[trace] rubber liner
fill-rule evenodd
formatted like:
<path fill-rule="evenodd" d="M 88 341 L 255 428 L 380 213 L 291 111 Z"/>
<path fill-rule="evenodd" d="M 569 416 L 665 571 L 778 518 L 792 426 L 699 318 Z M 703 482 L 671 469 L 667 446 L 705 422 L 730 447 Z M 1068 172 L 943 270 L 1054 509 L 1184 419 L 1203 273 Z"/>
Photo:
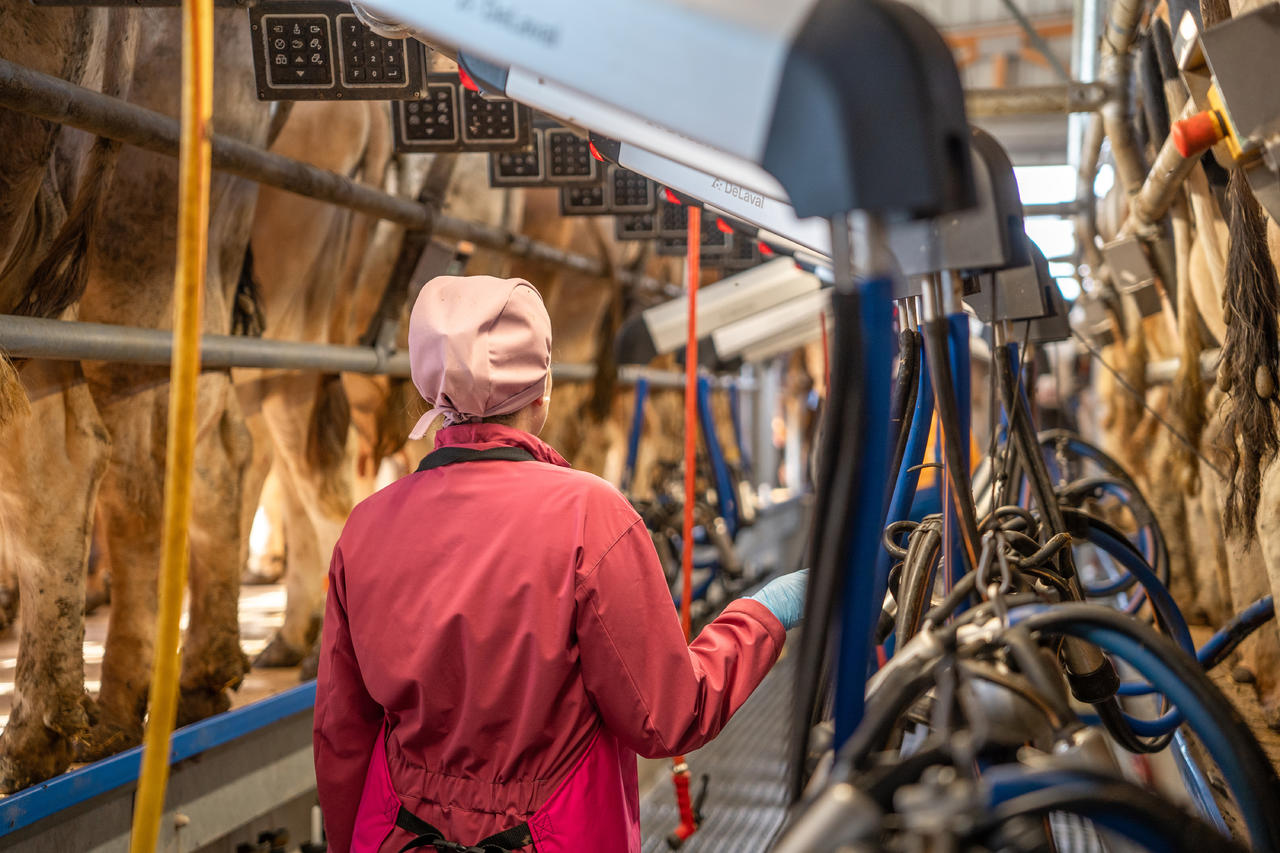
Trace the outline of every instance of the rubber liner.
<path fill-rule="evenodd" d="M 703 809 L 704 821 L 698 832 L 680 849 L 684 853 L 762 853 L 786 816 L 786 756 L 792 703 L 794 655 L 786 653 L 714 742 L 687 756 L 696 795 L 702 774 L 710 775 L 709 791 Z M 665 839 L 679 821 L 672 784 L 664 779 L 641 800 L 641 821 L 644 853 L 661 853 L 669 850 Z"/>

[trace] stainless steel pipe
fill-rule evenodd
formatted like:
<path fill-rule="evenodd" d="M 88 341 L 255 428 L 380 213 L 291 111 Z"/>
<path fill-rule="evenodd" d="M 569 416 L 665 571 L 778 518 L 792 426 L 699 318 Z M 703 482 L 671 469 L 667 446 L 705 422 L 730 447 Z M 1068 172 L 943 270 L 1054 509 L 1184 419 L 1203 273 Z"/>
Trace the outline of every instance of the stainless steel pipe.
<path fill-rule="evenodd" d="M 412 228 L 427 228 L 434 221 L 433 234 L 456 240 L 466 240 L 483 247 L 602 276 L 612 272 L 602 260 L 564 250 L 497 227 L 465 221 L 438 213 L 434 208 L 349 179 L 339 174 L 263 150 L 225 135 L 214 134 L 212 148 L 213 169 L 310 198 L 338 205 Z M 177 156 L 179 132 L 178 120 L 0 59 L 0 106 L 165 155 Z M 614 277 L 625 284 L 655 289 L 672 296 L 683 291 L 677 285 L 622 270 L 613 270 Z"/>

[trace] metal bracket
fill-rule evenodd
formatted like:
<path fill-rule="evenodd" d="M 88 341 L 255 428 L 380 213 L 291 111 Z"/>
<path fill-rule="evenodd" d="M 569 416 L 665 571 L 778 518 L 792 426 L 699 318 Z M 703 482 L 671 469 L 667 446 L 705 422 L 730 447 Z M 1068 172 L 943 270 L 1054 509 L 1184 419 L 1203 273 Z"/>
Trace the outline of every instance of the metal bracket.
<path fill-rule="evenodd" d="M 1280 93 L 1274 86 L 1258 84 L 1280 76 L 1280 5 L 1269 3 L 1200 32 L 1189 11 L 1182 17 L 1175 40 L 1175 54 L 1192 99 L 1199 110 L 1218 110 L 1226 119 L 1227 136 L 1211 148 L 1218 163 L 1228 169 L 1242 168 L 1258 200 L 1273 218 L 1280 218 L 1280 164 L 1274 154 L 1280 149 Z"/>
<path fill-rule="evenodd" d="M 326 0 L 271 0 L 250 7 L 249 15 L 258 100 L 397 100 L 422 98 L 426 85 L 425 48 L 420 42 L 385 38 L 374 33 L 354 15 L 349 3 Z"/>
<path fill-rule="evenodd" d="M 1084 311 L 1083 321 L 1079 330 L 1081 334 L 1090 339 L 1096 346 L 1103 347 L 1116 342 L 1111 315 L 1103 304 L 1100 297 L 1094 293 L 1086 291 L 1078 301 Z"/>
<path fill-rule="evenodd" d="M 1156 275 L 1139 240 L 1135 237 L 1126 237 L 1110 242 L 1102 247 L 1104 258 L 1111 272 L 1115 285 L 1120 292 L 1130 295 L 1136 302 L 1142 317 L 1147 317 L 1159 313 L 1163 306 L 1156 280 Z"/>
<path fill-rule="evenodd" d="M 902 222 L 889 227 L 889 244 L 905 276 L 916 276 L 947 270 L 976 272 L 1024 266 L 1030 263 L 1023 235 L 1023 210 L 1012 165 L 1005 151 L 989 133 L 972 127 L 970 147 L 977 202 L 972 208 L 927 219 Z"/>

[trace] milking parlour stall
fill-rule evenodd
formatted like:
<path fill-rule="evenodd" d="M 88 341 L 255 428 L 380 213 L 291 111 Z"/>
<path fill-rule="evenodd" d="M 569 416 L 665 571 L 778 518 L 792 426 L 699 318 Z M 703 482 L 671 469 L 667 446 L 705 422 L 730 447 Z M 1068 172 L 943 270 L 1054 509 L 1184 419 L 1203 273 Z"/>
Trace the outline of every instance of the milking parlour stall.
<path fill-rule="evenodd" d="M 752 0 L 0 0 L 0 850 L 651 853 L 655 851 L 1280 851 L 1280 408 L 1280 3 L 1254 0 Z"/>

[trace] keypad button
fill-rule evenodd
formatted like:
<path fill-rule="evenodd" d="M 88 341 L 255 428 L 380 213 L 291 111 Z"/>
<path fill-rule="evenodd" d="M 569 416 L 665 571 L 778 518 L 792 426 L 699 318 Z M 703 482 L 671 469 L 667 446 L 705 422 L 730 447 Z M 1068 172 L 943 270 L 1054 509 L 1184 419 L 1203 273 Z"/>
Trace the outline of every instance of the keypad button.
<path fill-rule="evenodd" d="M 273 85 L 295 86 L 302 85 L 327 86 L 332 83 L 331 46 L 327 18 L 320 16 L 264 16 L 263 24 L 267 37 L 267 54 L 268 77 Z"/>

